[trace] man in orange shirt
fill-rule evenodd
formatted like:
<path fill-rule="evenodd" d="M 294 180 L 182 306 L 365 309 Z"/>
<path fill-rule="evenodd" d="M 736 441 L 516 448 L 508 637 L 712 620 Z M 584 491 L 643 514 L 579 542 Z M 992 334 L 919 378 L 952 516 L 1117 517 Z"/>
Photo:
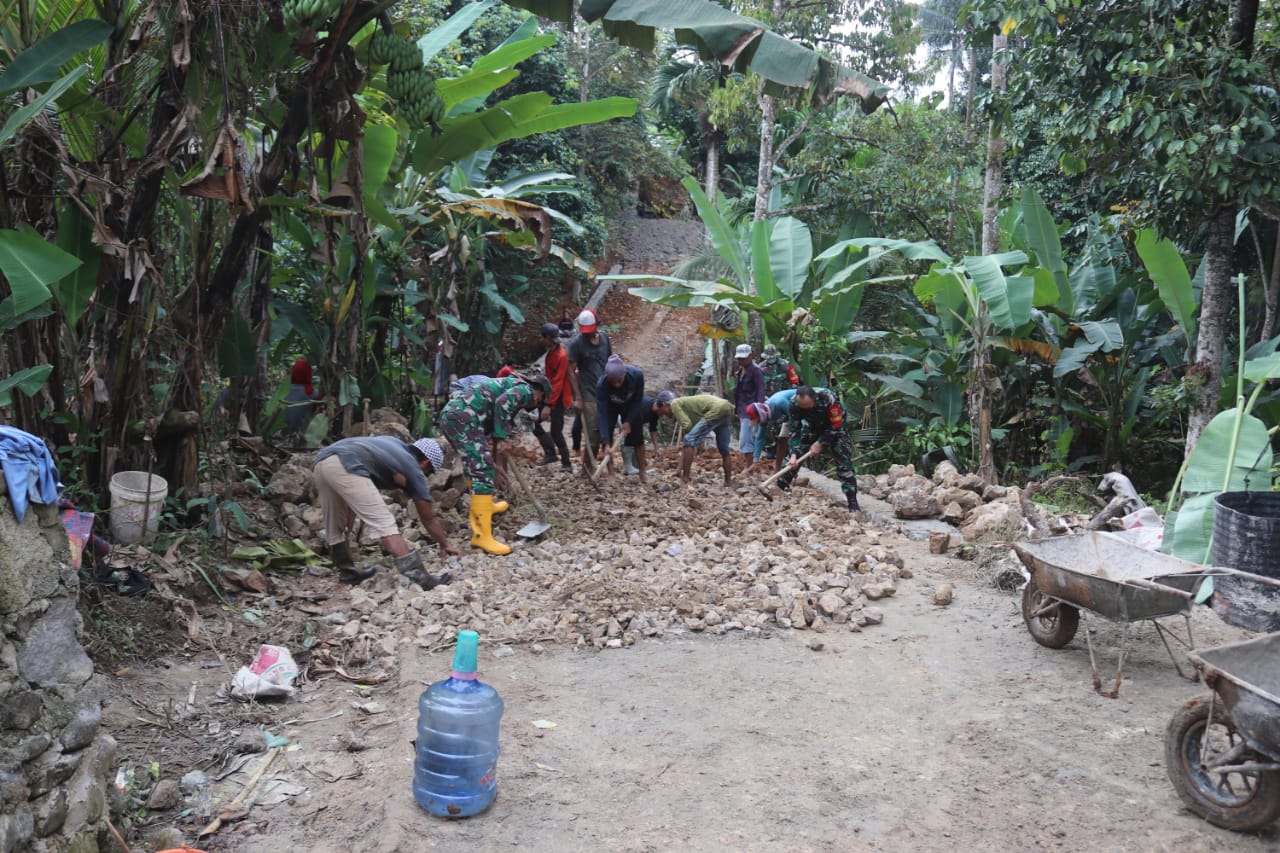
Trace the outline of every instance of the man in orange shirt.
<path fill-rule="evenodd" d="M 572 465 L 568 448 L 563 432 L 565 411 L 572 405 L 573 395 L 569 375 L 568 355 L 560 343 L 560 329 L 555 323 L 545 323 L 541 328 L 541 336 L 547 351 L 544 364 L 544 372 L 551 384 L 551 392 L 546 398 L 541 416 L 534 426 L 533 432 L 544 452 L 544 457 L 537 462 L 538 466 L 556 463 L 558 451 L 562 469 L 572 471 Z M 550 435 L 543 429 L 541 421 L 550 418 Z"/>

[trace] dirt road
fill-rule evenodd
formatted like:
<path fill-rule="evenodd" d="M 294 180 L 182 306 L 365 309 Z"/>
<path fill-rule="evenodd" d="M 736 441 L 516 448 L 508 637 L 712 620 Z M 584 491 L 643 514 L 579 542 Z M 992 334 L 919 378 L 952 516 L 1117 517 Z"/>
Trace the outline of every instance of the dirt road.
<path fill-rule="evenodd" d="M 1105 699 L 1092 692 L 1083 632 L 1063 651 L 1039 647 L 1023 627 L 1016 594 L 992 588 L 990 570 L 929 550 L 891 523 L 853 534 L 842 506 L 810 488 L 768 504 L 751 489 L 720 491 L 715 470 L 699 464 L 694 492 L 673 491 L 666 461 L 648 490 L 629 478 L 612 481 L 599 493 L 558 472 L 537 476 L 555 526 L 546 543 L 498 559 L 466 554 L 446 598 L 419 595 L 385 573 L 356 592 L 325 578 L 276 579 L 277 589 L 248 603 L 281 630 L 292 626 L 340 658 L 283 704 L 244 706 L 215 698 L 264 632 L 246 627 L 238 610 L 207 609 L 197 642 L 178 642 L 162 664 L 119 671 L 105 721 L 148 793 L 150 761 L 159 779 L 176 781 L 198 765 L 204 774 L 172 808 L 133 815 L 149 829 L 174 824 L 187 842 L 212 852 L 467 850 L 592 851 L 951 851 L 955 850 L 1266 851 L 1280 846 L 1280 826 L 1252 836 L 1218 830 L 1181 808 L 1161 762 L 1164 728 L 1177 706 L 1206 689 L 1179 680 L 1152 628 L 1137 628 L 1119 699 Z M 418 695 L 428 683 L 448 675 L 451 643 L 442 613 L 484 620 L 480 673 L 506 700 L 497 802 L 482 816 L 453 822 L 432 818 L 415 805 L 410 790 Z M 898 580 L 896 596 L 875 601 L 884 624 L 827 621 L 822 632 L 789 628 L 781 607 L 746 606 L 753 596 L 792 597 L 810 581 L 852 571 L 847 555 L 874 539 L 897 554 L 912 576 Z M 291 741 L 265 775 L 261 803 L 201 840 L 194 833 L 236 793 L 235 753 L 264 743 L 262 729 Z M 648 360 L 656 334 L 683 346 L 666 322 L 638 313 L 621 340 L 630 359 L 674 382 L 680 359 Z M 1244 637 L 1197 607 L 1195 631 L 1201 646 Z M 1103 667 L 1114 666 L 1120 632 L 1093 621 Z M 943 608 L 931 602 L 942 582 L 955 584 L 955 602 Z M 618 648 L 597 651 L 614 620 L 622 625 Z M 662 620 L 666 630 L 640 629 L 639 611 Z M 350 674 L 360 660 L 377 662 L 378 676 Z M 864 507 L 887 518 L 888 505 L 864 497 Z M 279 614 L 302 606 L 306 623 Z"/>
<path fill-rule="evenodd" d="M 675 631 L 626 649 L 602 652 L 524 645 L 482 651 L 481 673 L 505 698 L 499 799 L 486 815 L 456 823 L 430 818 L 414 804 L 409 788 L 417 696 L 426 684 L 448 673 L 449 651 L 429 652 L 402 641 L 399 685 L 366 689 L 331 678 L 311 684 L 271 717 L 319 722 L 267 725 L 297 746 L 278 758 L 273 773 L 307 789 L 284 804 L 259 808 L 201 844 L 210 851 L 495 849 L 648 851 L 655 850 L 1083 850 L 1274 850 L 1280 830 L 1247 837 L 1216 829 L 1183 810 L 1165 776 L 1161 758 L 1163 729 L 1177 705 L 1205 689 L 1179 680 L 1151 628 L 1138 631 L 1119 700 L 1103 699 L 1091 690 L 1083 634 L 1063 651 L 1036 646 L 1022 624 L 1015 595 L 977 584 L 973 564 L 925 553 L 924 543 L 893 539 L 915 574 L 885 606 L 885 623 L 855 633 L 835 624 L 822 633 L 785 631 L 757 640 L 736 633 L 713 639 Z M 180 699 L 193 679 L 206 696 L 221 674 L 181 664 L 162 676 Z M 1194 628 L 1204 644 L 1244 637 L 1199 607 Z M 1119 631 L 1102 623 L 1095 637 L 1106 666 L 1114 661 Z M 932 592 L 943 580 L 957 585 L 953 605 L 933 606 Z M 159 673 L 138 672 L 130 680 L 160 688 Z M 368 716 L 353 708 L 373 701 L 386 711 Z"/>

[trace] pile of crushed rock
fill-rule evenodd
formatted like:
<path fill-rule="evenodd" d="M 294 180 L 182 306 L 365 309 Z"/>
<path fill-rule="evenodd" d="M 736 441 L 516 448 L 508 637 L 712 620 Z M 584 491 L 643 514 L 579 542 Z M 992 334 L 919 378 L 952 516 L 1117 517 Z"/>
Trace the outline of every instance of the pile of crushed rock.
<path fill-rule="evenodd" d="M 966 542 L 1021 539 L 1029 535 L 1058 535 L 1081 529 L 1087 524 L 1089 517 L 1075 513 L 1056 513 L 1050 508 L 1030 500 L 1029 495 L 1018 487 L 988 484 L 975 473 L 961 474 L 951 462 L 940 462 L 930 478 L 917 474 L 914 465 L 892 465 L 887 474 L 860 478 L 860 488 L 872 496 L 886 501 L 893 507 L 895 517 L 902 519 L 939 519 L 956 527 Z"/>
<path fill-rule="evenodd" d="M 911 572 L 892 546 L 894 535 L 853 519 L 846 509 L 799 480 L 791 492 L 768 501 L 746 477 L 733 490 L 720 487 L 719 458 L 710 452 L 695 464 L 693 486 L 687 490 L 672 479 L 676 453 L 667 451 L 652 470 L 648 487 L 616 473 L 597 490 L 573 473 L 527 467 L 525 477 L 545 507 L 553 528 L 536 541 L 520 541 L 514 531 L 536 516 L 531 505 L 518 503 L 495 519 L 495 534 L 516 548 L 509 556 L 491 557 L 468 546 L 467 488 L 459 466 L 431 476 L 435 508 L 464 556 L 447 561 L 456 578 L 451 585 L 426 592 L 398 577 L 389 562 L 372 580 L 333 599 L 330 623 L 351 640 L 364 635 L 379 643 L 416 642 L 427 648 L 451 642 L 458 628 L 474 628 L 493 641 L 508 643 L 549 643 L 616 649 L 672 630 L 721 634 L 737 630 L 751 637 L 779 629 L 856 630 L 882 622 L 885 612 L 875 602 L 892 596 Z M 322 522 L 306 454 L 278 468 L 267 488 L 285 531 L 322 553 Z M 416 522 L 415 511 L 386 498 L 407 538 L 425 551 L 431 568 L 437 551 Z M 376 559 L 376 540 L 362 536 L 363 556 Z M 528 437 L 523 452 L 531 459 L 536 449 Z"/>

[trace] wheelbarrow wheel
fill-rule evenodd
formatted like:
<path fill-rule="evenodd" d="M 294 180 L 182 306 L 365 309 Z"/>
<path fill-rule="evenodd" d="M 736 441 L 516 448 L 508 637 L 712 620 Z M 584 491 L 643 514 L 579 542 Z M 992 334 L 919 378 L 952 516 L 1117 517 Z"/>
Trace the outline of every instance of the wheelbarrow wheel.
<path fill-rule="evenodd" d="M 1038 643 L 1048 648 L 1058 649 L 1067 645 L 1076 634 L 1079 622 L 1079 613 L 1078 609 L 1044 594 L 1038 587 L 1033 577 L 1025 586 L 1022 599 L 1022 613 L 1029 632 Z"/>
<path fill-rule="evenodd" d="M 1187 807 L 1212 824 L 1235 831 L 1251 831 L 1261 829 L 1280 817 L 1280 772 L 1272 771 L 1222 773 L 1203 766 L 1243 741 L 1225 708 L 1220 701 L 1213 707 L 1212 726 L 1209 725 L 1211 697 L 1200 696 L 1186 703 L 1174 715 L 1167 727 L 1165 745 L 1165 763 L 1168 776 L 1180 798 Z M 1249 749 L 1235 761 L 1265 760 Z"/>

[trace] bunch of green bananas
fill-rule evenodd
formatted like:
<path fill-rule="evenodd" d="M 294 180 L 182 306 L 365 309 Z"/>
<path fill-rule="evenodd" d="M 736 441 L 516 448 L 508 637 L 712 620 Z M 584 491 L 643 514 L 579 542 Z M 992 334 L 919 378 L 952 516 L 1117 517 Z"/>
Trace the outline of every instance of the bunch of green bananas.
<path fill-rule="evenodd" d="M 422 67 L 422 57 L 420 48 L 415 44 L 400 38 L 387 31 L 378 30 L 370 38 L 369 53 L 371 65 L 390 65 L 393 70 L 405 71 Z"/>
<path fill-rule="evenodd" d="M 378 30 L 371 36 L 369 44 L 369 58 L 372 65 L 389 65 L 386 75 L 388 94 L 396 101 L 398 112 L 413 127 L 436 126 L 444 116 L 445 103 L 436 91 L 436 81 L 432 74 L 424 67 L 420 48 L 412 42 L 406 41 L 387 31 Z"/>
<path fill-rule="evenodd" d="M 284 0 L 282 7 L 283 22 L 287 31 L 292 32 L 316 28 L 337 14 L 345 4 L 346 0 Z"/>
<path fill-rule="evenodd" d="M 436 82 L 433 76 L 422 66 L 408 70 L 397 70 L 394 65 L 387 73 L 387 91 L 396 102 L 398 109 L 407 122 L 412 126 L 419 127 L 429 124 L 435 125 L 443 118 L 445 105 L 443 100 L 436 91 Z"/>

